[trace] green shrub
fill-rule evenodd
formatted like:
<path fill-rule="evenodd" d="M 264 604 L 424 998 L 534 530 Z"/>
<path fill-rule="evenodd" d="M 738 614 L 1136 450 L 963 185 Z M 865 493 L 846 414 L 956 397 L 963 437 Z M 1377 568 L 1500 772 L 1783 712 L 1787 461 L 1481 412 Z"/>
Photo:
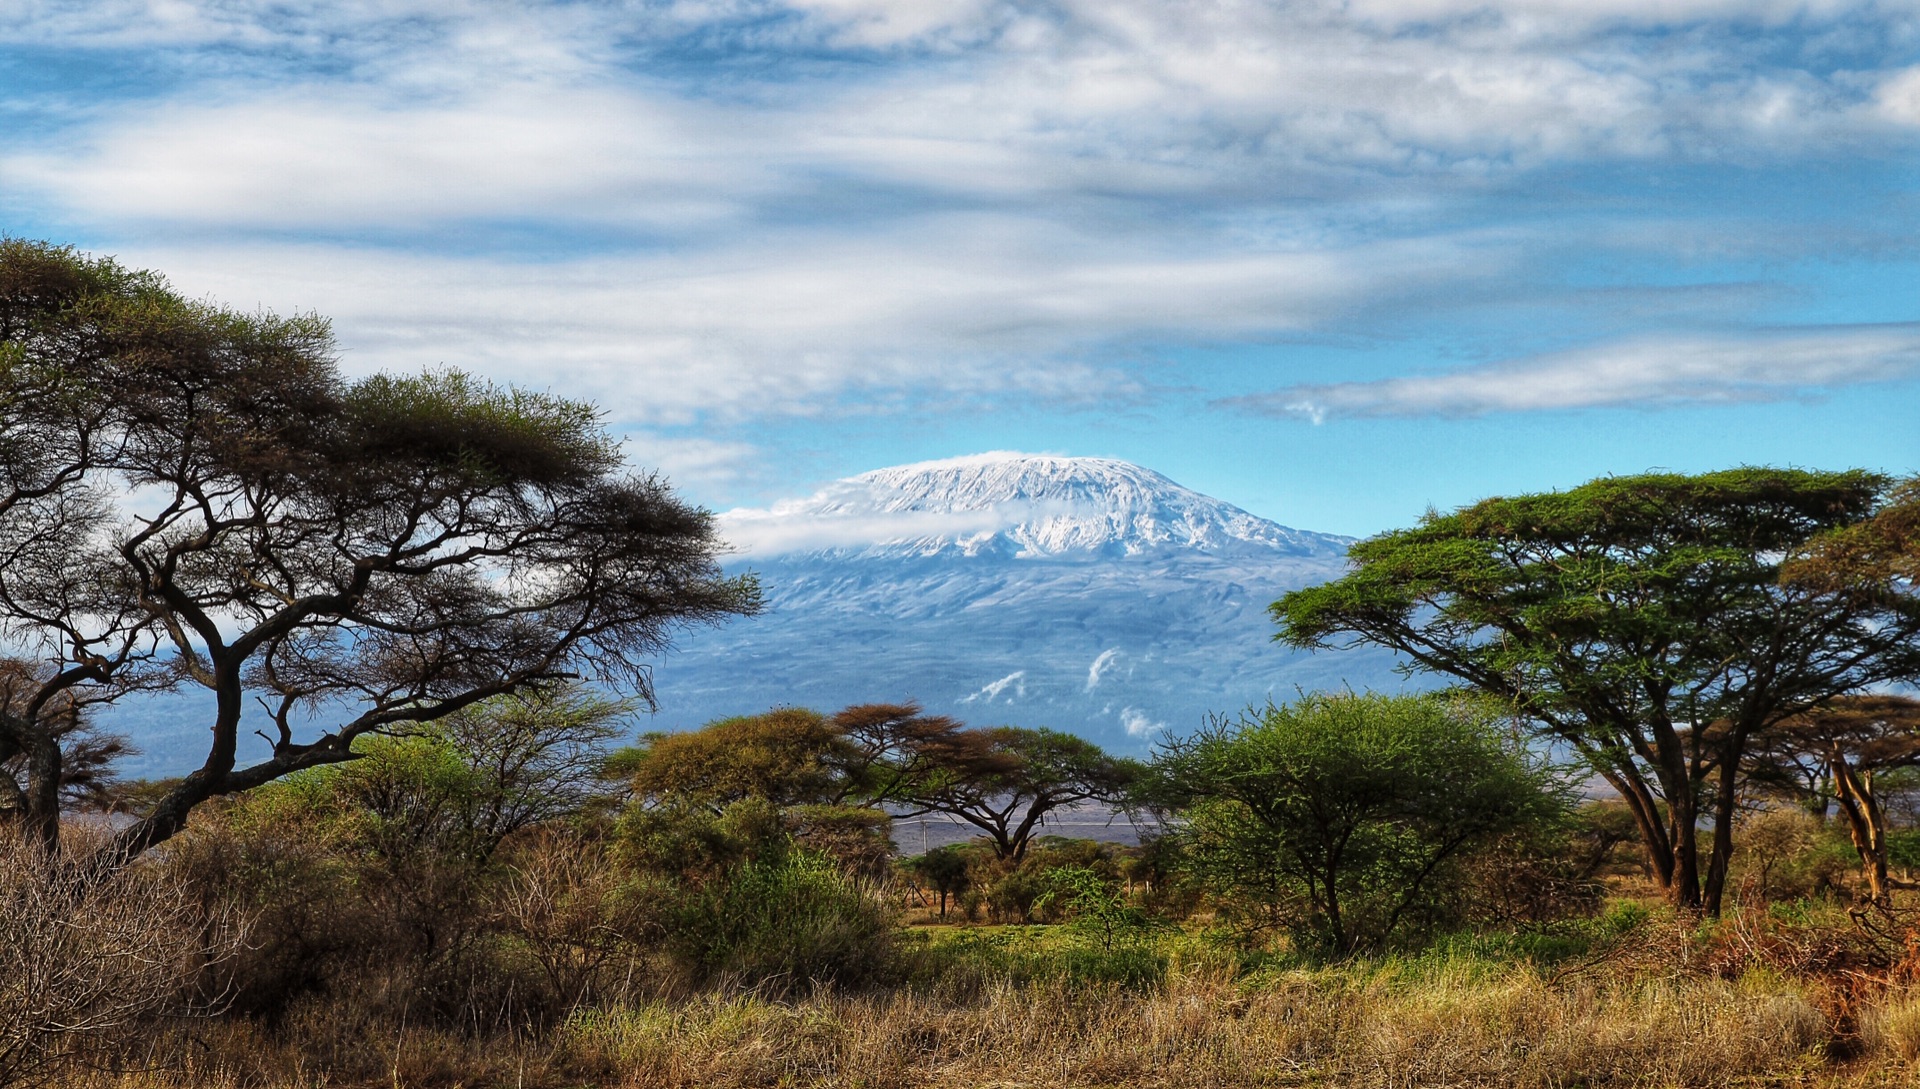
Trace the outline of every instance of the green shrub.
<path fill-rule="evenodd" d="M 779 859 L 752 861 L 736 866 L 719 878 L 691 891 L 673 915 L 666 941 L 668 948 L 698 974 L 750 983 L 859 982 L 878 977 L 888 968 L 894 929 L 887 908 L 868 895 L 831 860 L 816 853 L 796 850 Z"/>
<path fill-rule="evenodd" d="M 1082 867 L 1062 867 L 1047 874 L 1047 890 L 1038 903 L 1048 908 L 1062 910 L 1068 918 L 1064 930 L 1107 953 L 1139 944 L 1164 927 L 1158 921 L 1130 901 L 1111 882 L 1092 870 Z"/>
<path fill-rule="evenodd" d="M 960 1000 L 1002 982 L 1020 985 L 1062 983 L 1072 987 L 1115 986 L 1132 990 L 1149 990 L 1165 981 L 1170 963 L 1169 946 L 1181 936 L 1169 928 L 1143 940 L 1120 943 L 1106 949 L 1062 927 L 1028 926 L 988 929 L 968 928 L 929 935 L 915 935 L 899 952 L 900 973 L 908 983 Z"/>

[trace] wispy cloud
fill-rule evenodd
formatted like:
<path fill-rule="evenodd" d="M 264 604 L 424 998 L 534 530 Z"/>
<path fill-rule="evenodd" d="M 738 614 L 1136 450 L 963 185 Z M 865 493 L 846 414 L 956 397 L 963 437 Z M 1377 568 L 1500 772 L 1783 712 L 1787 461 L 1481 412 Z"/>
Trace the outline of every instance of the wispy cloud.
<path fill-rule="evenodd" d="M 1120 652 L 1118 648 L 1111 648 L 1104 651 L 1096 657 L 1090 665 L 1084 691 L 1090 693 L 1099 685 L 1103 675 L 1117 658 Z"/>
<path fill-rule="evenodd" d="M 765 451 L 750 443 L 693 436 L 666 435 L 644 431 L 627 433 L 623 446 L 623 453 L 628 464 L 642 471 L 659 471 L 679 486 L 689 486 L 695 490 L 724 488 L 756 473 Z"/>
<path fill-rule="evenodd" d="M 1134 738 L 1146 738 L 1165 731 L 1167 727 L 1166 723 L 1154 720 L 1144 712 L 1132 707 L 1125 707 L 1120 713 L 1120 722 L 1127 735 Z"/>
<path fill-rule="evenodd" d="M 1780 330 L 1746 335 L 1647 337 L 1482 366 L 1444 374 L 1370 381 L 1297 386 L 1228 400 L 1230 405 L 1265 414 L 1298 416 L 1317 422 L 1339 417 L 1475 416 L 1493 413 L 1543 411 L 1622 406 L 1649 407 L 1776 400 L 1810 396 L 1844 385 L 1909 378 L 1920 372 L 1920 323 Z"/>
<path fill-rule="evenodd" d="M 985 685 L 974 693 L 962 698 L 959 702 L 964 703 L 982 702 L 993 703 L 1011 688 L 1014 694 L 1007 697 L 1008 702 L 1026 695 L 1025 677 L 1026 671 L 1018 670 Z"/>
<path fill-rule="evenodd" d="M 1100 349 L 1125 335 L 1251 335 L 1311 327 L 1331 315 L 1463 276 L 1495 257 L 1442 242 L 1389 243 L 1339 252 L 1141 255 L 1123 238 L 1102 238 L 1004 217 L 975 216 L 926 221 L 862 237 L 804 228 L 766 232 L 749 246 L 534 261 L 402 253 L 371 247 L 278 243 L 142 247 L 121 256 L 168 272 L 182 289 L 239 305 L 322 312 L 334 320 L 350 369 L 417 368 L 452 364 L 535 386 L 555 386 L 597 399 L 620 421 L 644 427 L 759 416 L 813 416 L 841 411 L 850 399 L 878 405 L 909 393 L 921 403 L 1086 405 L 1138 399 L 1145 387 L 1123 361 L 1102 361 Z"/>

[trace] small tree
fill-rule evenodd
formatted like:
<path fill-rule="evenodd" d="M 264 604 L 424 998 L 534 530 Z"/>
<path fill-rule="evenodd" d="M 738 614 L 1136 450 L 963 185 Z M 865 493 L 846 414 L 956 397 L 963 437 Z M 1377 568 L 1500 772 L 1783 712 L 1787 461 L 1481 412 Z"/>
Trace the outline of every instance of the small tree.
<path fill-rule="evenodd" d="M 696 730 L 648 735 L 637 748 L 616 755 L 612 768 L 628 776 L 633 793 L 644 805 L 667 799 L 706 806 L 718 811 L 745 799 L 760 799 L 781 807 L 828 803 L 843 792 L 835 757 L 844 746 L 839 732 L 823 714 L 800 708 L 777 708 L 764 713 L 716 720 Z"/>
<path fill-rule="evenodd" d="M 908 860 L 906 865 L 910 873 L 920 882 L 938 895 L 938 912 L 941 919 L 945 919 L 950 898 L 964 894 L 971 884 L 972 872 L 965 845 L 954 844 L 930 850 L 924 854 Z"/>
<path fill-rule="evenodd" d="M 1476 845 L 1556 815 L 1564 807 L 1553 776 L 1531 760 L 1499 726 L 1460 700 L 1371 695 L 1317 695 L 1232 722 L 1219 722 L 1190 738 L 1166 744 L 1155 759 L 1162 793 L 1182 807 L 1178 827 L 1194 876 L 1220 900 L 1255 926 L 1284 928 L 1299 946 L 1343 956 L 1381 948 L 1411 925 L 1433 922 L 1441 902 L 1437 893 L 1451 866 Z"/>
<path fill-rule="evenodd" d="M 1045 879 L 1047 889 L 1034 904 L 1036 911 L 1062 907 L 1068 915 L 1067 930 L 1095 942 L 1103 952 L 1112 952 L 1116 945 L 1139 940 L 1162 928 L 1157 920 L 1140 907 L 1130 902 L 1113 881 L 1086 867 L 1066 866 L 1049 871 Z"/>
<path fill-rule="evenodd" d="M 1871 900 L 1885 904 L 1893 887 L 1912 887 L 1912 882 L 1892 876 L 1887 835 L 1891 831 L 1876 779 L 1890 772 L 1920 766 L 1920 700 L 1885 695 L 1848 697 L 1783 721 L 1762 735 L 1755 755 L 1759 780 L 1789 789 L 1811 810 L 1824 819 L 1831 804 L 1837 806 L 1859 857 Z"/>
<path fill-rule="evenodd" d="M 1122 803 L 1142 771 L 1136 761 L 1110 756 L 1090 741 L 1050 729 L 1003 726 L 979 732 L 984 742 L 942 763 L 899 795 L 900 802 L 911 809 L 902 816 L 944 812 L 984 831 L 999 859 L 1018 863 L 1051 813 L 1082 802 Z"/>
<path fill-rule="evenodd" d="M 769 813 L 767 833 L 836 859 L 849 875 L 867 881 L 887 874 L 891 857 L 890 816 L 858 790 L 860 782 L 848 769 L 863 764 L 838 721 L 802 708 L 777 708 L 761 714 L 722 719 L 690 732 L 648 735 L 639 746 L 618 753 L 609 765 L 609 773 L 627 776 L 637 813 L 629 813 L 628 830 L 700 827 L 728 814 Z"/>

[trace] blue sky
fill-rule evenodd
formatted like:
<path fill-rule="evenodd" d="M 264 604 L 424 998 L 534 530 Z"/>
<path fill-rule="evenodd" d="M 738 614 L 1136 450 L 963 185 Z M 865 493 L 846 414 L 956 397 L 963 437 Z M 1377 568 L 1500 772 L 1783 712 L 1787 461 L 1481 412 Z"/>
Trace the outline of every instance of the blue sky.
<path fill-rule="evenodd" d="M 868 468 L 994 448 L 1122 457 L 1296 527 L 1365 534 L 1489 494 L 1566 486 L 1605 473 L 1762 463 L 1920 471 L 1920 2 L 1739 0 L 1358 0 L 1270 4 L 1221 0 L 704 0 L 550 4 L 401 0 L 23 0 L 0 8 L 0 224 L 165 271 L 182 290 L 240 306 L 330 315 L 350 372 L 451 365 L 600 402 L 634 456 L 710 507 L 756 506 Z"/>

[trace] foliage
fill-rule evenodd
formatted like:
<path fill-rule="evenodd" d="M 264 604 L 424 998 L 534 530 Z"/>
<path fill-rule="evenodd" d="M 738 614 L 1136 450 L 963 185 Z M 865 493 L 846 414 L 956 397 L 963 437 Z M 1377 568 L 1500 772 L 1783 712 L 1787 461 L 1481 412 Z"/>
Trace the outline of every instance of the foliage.
<path fill-rule="evenodd" d="M 938 896 L 938 909 L 940 918 L 946 918 L 949 900 L 966 892 L 972 884 L 972 864 L 965 846 L 956 844 L 933 849 L 919 856 L 905 860 L 903 865 L 909 874 Z"/>
<path fill-rule="evenodd" d="M 675 911 L 667 938 L 668 947 L 704 976 L 791 987 L 830 981 L 856 983 L 878 977 L 889 965 L 893 928 L 888 912 L 846 876 L 833 861 L 810 851 L 794 850 L 782 856 L 745 862 L 695 890 Z"/>
<path fill-rule="evenodd" d="M 683 733 L 649 735 L 640 747 L 618 755 L 614 766 L 629 777 L 634 795 L 643 800 L 673 799 L 720 809 L 744 799 L 758 798 L 780 807 L 828 801 L 836 785 L 832 757 L 840 736 L 824 715 L 799 708 L 780 708 L 760 714 L 723 719 Z"/>
<path fill-rule="evenodd" d="M 231 990 L 240 1009 L 280 1017 L 318 996 L 350 986 L 378 985 L 364 1002 L 436 1005 L 470 1000 L 481 978 L 497 977 L 504 991 L 518 986 L 523 1013 L 540 1001 L 517 977 L 517 968 L 490 958 L 489 938 L 500 922 L 530 917 L 529 897 L 553 894 L 554 877 L 530 890 L 525 871 L 498 863 L 503 843 L 539 823 L 555 828 L 594 809 L 595 769 L 624 709 L 580 690 L 556 689 L 489 700 L 400 737 L 362 738 L 353 762 L 305 770 L 202 813 L 169 856 L 210 897 L 256 919 L 250 947 L 221 972 L 214 986 Z M 567 981 L 548 971 L 554 1004 L 568 1000 Z M 486 1016 L 505 1016 L 505 999 Z"/>
<path fill-rule="evenodd" d="M 1422 930 L 1442 922 L 1440 888 L 1468 849 L 1557 815 L 1564 806 L 1552 776 L 1534 764 L 1500 728 L 1465 703 L 1431 698 L 1343 695 L 1312 696 L 1167 744 L 1157 760 L 1165 794 L 1184 804 L 1180 830 L 1193 874 L 1243 926 L 1285 929 L 1299 947 L 1343 956 L 1383 947 L 1407 930 Z"/>
<path fill-rule="evenodd" d="M 1900 774 L 1920 767 L 1920 700 L 1893 695 L 1861 695 L 1840 698 L 1777 722 L 1760 736 L 1754 760 L 1759 786 L 1792 797 L 1821 818 L 1836 805 L 1846 826 L 1873 900 L 1885 903 L 1892 888 L 1905 882 L 1892 873 L 1888 841 L 1892 826 L 1882 786 L 1898 787 Z"/>
<path fill-rule="evenodd" d="M 1272 606 L 1282 639 L 1298 647 L 1326 647 L 1344 636 L 1393 648 L 1422 669 L 1448 674 L 1499 698 L 1555 741 L 1580 754 L 1634 809 L 1655 878 L 1684 906 L 1719 910 L 1739 798 L 1739 773 L 1750 738 L 1779 720 L 1859 688 L 1920 672 L 1920 602 L 1891 567 L 1848 563 L 1832 543 L 1879 522 L 1898 506 L 1890 481 L 1876 474 L 1743 468 L 1693 476 L 1658 474 L 1600 479 L 1564 492 L 1491 499 L 1361 542 L 1350 553 L 1356 569 L 1338 581 L 1290 593 Z M 1714 835 L 1702 867 L 1696 827 L 1709 815 Z"/>
<path fill-rule="evenodd" d="M 641 951 L 657 946 L 666 932 L 665 899 L 659 894 L 657 877 L 615 866 L 603 837 L 559 829 L 545 829 L 512 853 L 503 882 L 491 901 L 492 923 L 533 957 L 561 1010 L 572 1010 L 587 1002 L 622 998 L 630 974 L 616 982 L 614 967 L 631 965 Z"/>
<path fill-rule="evenodd" d="M 1157 921 L 1118 890 L 1111 880 L 1086 867 L 1061 867 L 1047 873 L 1047 889 L 1036 906 L 1043 909 L 1057 905 L 1068 915 L 1068 931 L 1088 938 L 1106 952 L 1112 952 L 1116 945 L 1140 941 L 1160 929 Z"/>
<path fill-rule="evenodd" d="M 1735 873 L 1745 896 L 1771 902 L 1813 897 L 1832 897 L 1844 891 L 1849 874 L 1859 870 L 1860 860 L 1843 833 L 1800 808 L 1766 808 L 1744 815 L 1740 823 Z"/>
<path fill-rule="evenodd" d="M 1621 806 L 1590 804 L 1579 809 L 1536 818 L 1462 854 L 1458 876 L 1449 891 L 1454 903 L 1445 913 L 1471 926 L 1486 929 L 1536 929 L 1591 915 L 1598 907 L 1607 889 L 1602 874 L 1612 865 L 1616 847 L 1634 838 L 1630 819 L 1620 828 Z"/>
<path fill-rule="evenodd" d="M 155 1014 L 182 1006 L 188 977 L 199 965 L 216 963 L 231 955 L 244 937 L 234 917 L 204 911 L 185 881 L 154 866 L 104 873 L 74 853 L 48 859 L 38 843 L 0 837 L 0 1084 L 15 1086 L 37 1083 L 77 1064 L 112 1065 Z"/>

